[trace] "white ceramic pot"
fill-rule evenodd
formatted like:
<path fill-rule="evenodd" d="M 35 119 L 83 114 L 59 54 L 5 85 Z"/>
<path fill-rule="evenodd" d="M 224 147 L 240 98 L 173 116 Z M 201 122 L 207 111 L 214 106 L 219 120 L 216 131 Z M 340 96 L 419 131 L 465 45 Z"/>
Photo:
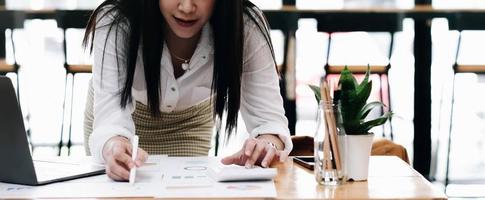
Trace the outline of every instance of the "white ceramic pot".
<path fill-rule="evenodd" d="M 368 171 L 369 161 L 374 134 L 367 134 L 365 135 L 345 135 L 345 144 L 341 146 L 343 146 L 344 150 L 343 154 L 345 158 L 344 161 L 345 169 L 348 180 L 361 181 L 367 180 L 368 176 Z"/>

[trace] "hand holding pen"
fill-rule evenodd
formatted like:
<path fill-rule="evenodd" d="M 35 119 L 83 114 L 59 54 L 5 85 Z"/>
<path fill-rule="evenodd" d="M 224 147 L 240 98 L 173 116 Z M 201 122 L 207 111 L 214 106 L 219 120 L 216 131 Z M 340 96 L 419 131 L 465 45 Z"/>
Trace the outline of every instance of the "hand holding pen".
<path fill-rule="evenodd" d="M 115 136 L 108 140 L 105 144 L 103 150 L 103 155 L 105 162 L 106 174 L 112 179 L 118 181 L 128 181 L 130 176 L 130 170 L 135 167 L 141 167 L 145 162 L 148 157 L 148 153 L 141 148 L 137 148 L 137 150 L 133 152 L 133 147 L 129 139 L 122 136 Z M 132 154 L 136 153 L 134 161 L 132 158 Z"/>

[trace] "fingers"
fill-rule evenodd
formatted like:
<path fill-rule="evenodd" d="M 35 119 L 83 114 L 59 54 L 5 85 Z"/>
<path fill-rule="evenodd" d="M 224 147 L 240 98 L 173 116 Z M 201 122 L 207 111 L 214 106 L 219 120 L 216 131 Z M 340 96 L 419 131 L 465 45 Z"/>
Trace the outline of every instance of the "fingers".
<path fill-rule="evenodd" d="M 114 180 L 119 181 L 125 181 L 129 179 L 130 172 L 129 170 L 133 167 L 135 167 L 135 162 L 132 161 L 131 157 L 128 153 L 128 149 L 125 150 L 123 154 L 122 148 L 116 149 L 115 147 L 112 157 L 108 161 L 106 167 L 106 172 L 109 177 Z M 148 153 L 142 149 L 139 149 L 137 155 L 136 166 L 141 167 L 146 161 L 148 157 Z"/>
<path fill-rule="evenodd" d="M 246 168 L 250 168 L 253 167 L 260 157 L 265 149 L 266 145 L 268 145 L 264 142 L 260 141 L 257 141 L 255 146 L 254 149 L 250 155 L 249 159 L 246 161 L 245 166 Z M 247 151 L 246 152 L 247 154 Z"/>
<path fill-rule="evenodd" d="M 106 168 L 106 173 L 110 179 L 111 178 L 113 180 L 118 181 L 122 181 L 127 180 L 113 173 L 108 169 L 110 168 Z"/>
<path fill-rule="evenodd" d="M 267 148 L 266 152 L 267 152 L 264 158 L 261 163 L 261 166 L 264 167 L 268 167 L 270 163 L 271 163 L 274 158 L 276 154 L 276 149 L 270 146 L 267 146 Z"/>
<path fill-rule="evenodd" d="M 131 147 L 130 143 L 126 140 L 113 140 L 108 151 L 106 159 L 106 172 L 109 177 L 114 180 L 120 181 L 129 180 L 129 170 L 135 166 L 135 164 L 132 160 L 130 155 Z"/>
<path fill-rule="evenodd" d="M 113 159 L 118 162 L 119 162 L 125 166 L 129 169 L 133 168 L 135 165 L 131 158 L 130 154 L 129 154 L 131 147 L 132 146 L 125 144 L 127 143 L 124 143 L 120 145 L 115 145 L 113 148 Z"/>
<path fill-rule="evenodd" d="M 284 162 L 287 161 L 289 154 L 288 156 L 288 152 L 284 151 L 277 151 L 279 159 L 280 162 Z"/>
<path fill-rule="evenodd" d="M 233 155 L 225 157 L 221 160 L 222 164 L 226 165 L 235 164 L 236 160 L 235 156 L 237 155 L 235 154 L 233 154 Z"/>
<path fill-rule="evenodd" d="M 246 159 L 242 158 L 245 157 L 243 153 L 243 149 L 240 150 L 240 151 L 234 154 L 223 158 L 221 161 L 224 165 L 228 165 L 233 164 L 242 165 Z"/>
<path fill-rule="evenodd" d="M 260 165 L 263 167 L 267 167 L 271 164 L 273 160 L 277 159 L 282 162 L 288 158 L 288 154 L 283 151 L 279 151 L 274 147 L 264 140 L 256 139 L 252 138 L 246 140 L 243 147 L 239 152 L 227 157 L 223 158 L 221 161 L 223 164 L 228 165 L 232 164 L 243 165 L 249 169 L 255 165 Z"/>
<path fill-rule="evenodd" d="M 236 157 L 238 153 L 235 153 L 235 154 L 222 158 L 221 162 L 223 163 L 221 164 L 227 165 L 234 164 L 236 161 Z"/>
<path fill-rule="evenodd" d="M 110 159 L 107 163 L 106 170 L 107 175 L 114 180 L 120 181 L 127 180 L 128 180 L 129 176 L 129 172 L 127 168 L 125 168 L 122 164 L 118 162 L 114 159 Z"/>
<path fill-rule="evenodd" d="M 243 148 L 244 148 L 244 155 L 250 157 L 252 155 L 253 151 L 257 144 L 257 140 L 255 139 L 247 139 Z"/>
<path fill-rule="evenodd" d="M 138 148 L 138 152 L 136 158 L 137 158 L 135 162 L 135 163 L 137 167 L 141 167 L 146 161 L 148 158 L 148 153 L 142 149 L 140 148 Z"/>

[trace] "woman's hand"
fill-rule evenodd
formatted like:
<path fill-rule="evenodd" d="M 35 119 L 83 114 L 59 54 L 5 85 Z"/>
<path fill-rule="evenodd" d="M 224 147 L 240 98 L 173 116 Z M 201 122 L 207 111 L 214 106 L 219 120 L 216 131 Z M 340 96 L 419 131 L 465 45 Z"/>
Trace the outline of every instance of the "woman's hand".
<path fill-rule="evenodd" d="M 250 138 L 246 140 L 241 150 L 233 155 L 226 157 L 222 159 L 222 163 L 226 165 L 235 164 L 243 166 L 247 168 L 251 168 L 255 165 L 259 165 L 263 167 L 269 167 L 271 163 L 275 160 L 282 162 L 286 160 L 289 154 L 282 150 L 283 143 L 281 141 L 277 136 L 273 135 L 262 135 L 257 138 Z"/>
<path fill-rule="evenodd" d="M 138 147 L 138 151 L 135 162 L 131 158 L 132 146 L 130 142 L 127 138 L 120 136 L 116 136 L 109 139 L 105 144 L 103 150 L 103 155 L 105 162 L 106 174 L 112 179 L 118 181 L 125 181 L 129 179 L 130 169 L 134 167 L 138 167 L 142 166 L 145 162 L 148 156 L 147 152 Z"/>

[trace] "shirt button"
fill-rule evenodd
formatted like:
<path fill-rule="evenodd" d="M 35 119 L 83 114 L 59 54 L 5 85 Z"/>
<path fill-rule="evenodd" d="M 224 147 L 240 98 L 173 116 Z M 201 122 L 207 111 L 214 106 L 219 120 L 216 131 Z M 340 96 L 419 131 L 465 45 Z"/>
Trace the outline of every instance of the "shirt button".
<path fill-rule="evenodd" d="M 176 88 L 175 87 L 171 87 L 171 89 L 174 93 L 176 90 Z"/>

